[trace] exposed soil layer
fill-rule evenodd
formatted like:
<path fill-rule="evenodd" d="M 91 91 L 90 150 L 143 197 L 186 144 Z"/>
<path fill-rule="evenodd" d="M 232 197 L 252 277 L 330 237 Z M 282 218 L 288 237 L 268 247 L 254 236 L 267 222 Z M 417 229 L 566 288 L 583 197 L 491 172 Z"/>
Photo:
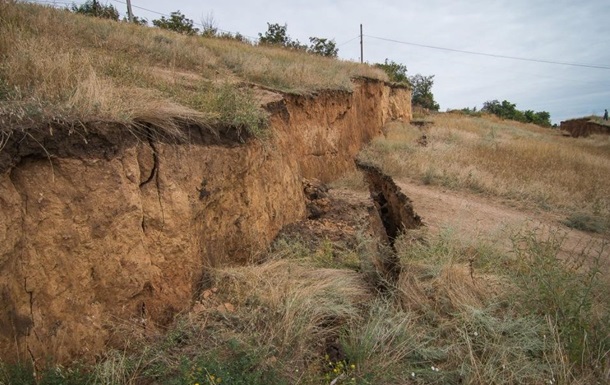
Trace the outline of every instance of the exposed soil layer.
<path fill-rule="evenodd" d="M 422 225 L 421 218 L 414 211 L 411 200 L 405 195 L 390 176 L 382 172 L 377 166 L 357 161 L 357 168 L 363 172 L 369 188 L 371 198 L 374 204 L 374 210 L 369 210 L 370 214 L 372 227 L 381 242 L 379 250 L 378 270 L 383 276 L 384 281 L 390 283 L 396 283 L 401 274 L 401 265 L 399 257 L 395 254 L 394 243 L 396 238 L 407 230 L 417 228 Z M 384 291 L 388 287 L 379 287 Z"/>
<path fill-rule="evenodd" d="M 426 185 L 407 179 L 397 180 L 398 185 L 413 201 L 414 209 L 423 216 L 426 229 L 436 235 L 444 230 L 465 243 L 488 243 L 505 252 L 512 250 L 511 235 L 520 231 L 535 230 L 543 237 L 555 234 L 562 242 L 558 255 L 563 258 L 578 254 L 585 249 L 589 249 L 591 255 L 595 255 L 599 251 L 601 267 L 606 272 L 610 270 L 610 248 L 604 246 L 608 240 L 607 235 L 587 233 L 567 227 L 561 223 L 564 217 L 550 212 L 540 211 L 528 211 L 510 206 L 508 202 L 463 191 L 454 191 L 435 186 Z"/>
<path fill-rule="evenodd" d="M 414 212 L 411 200 L 404 194 L 391 177 L 383 173 L 378 167 L 361 162 L 357 162 L 357 166 L 364 174 L 369 187 L 370 194 L 384 228 L 389 244 L 393 246 L 394 241 L 399 234 L 405 230 L 419 227 L 422 225 L 421 218 Z"/>
<path fill-rule="evenodd" d="M 329 241 L 336 245 L 343 246 L 347 249 L 354 249 L 358 247 L 363 232 L 373 236 L 370 226 L 370 210 L 374 210 L 373 203 L 367 193 L 355 194 L 354 192 L 341 189 L 329 189 L 325 186 L 320 188 L 325 192 L 323 198 L 312 198 L 307 194 L 307 190 L 311 190 L 312 181 L 307 180 L 304 185 L 308 207 L 316 207 L 312 210 L 316 215 L 309 215 L 305 219 L 288 225 L 283 228 L 278 236 L 296 239 L 302 242 L 312 251 L 317 249 L 321 242 Z"/>
<path fill-rule="evenodd" d="M 403 193 L 390 176 L 386 175 L 377 167 L 358 162 L 358 168 L 363 172 L 369 187 L 369 194 L 344 190 L 330 190 L 318 181 L 304 180 L 303 184 L 309 215 L 307 219 L 287 226 L 281 231 L 280 236 L 299 240 L 304 243 L 311 252 L 316 252 L 323 248 L 322 242 L 333 242 L 332 256 L 327 255 L 326 258 L 335 258 L 341 254 L 341 247 L 345 250 L 359 250 L 366 249 L 367 259 L 373 266 L 377 277 L 370 282 L 380 291 L 385 291 L 398 280 L 401 270 L 400 260 L 394 249 L 394 241 L 398 235 L 422 226 L 421 218 L 415 213 L 410 199 Z M 363 236 L 367 236 L 372 242 L 367 242 Z"/>
<path fill-rule="evenodd" d="M 588 118 L 582 118 L 580 119 L 574 119 L 566 121 L 562 121 L 560 124 L 560 129 L 567 131 L 572 137 L 586 137 L 593 134 L 603 134 L 610 135 L 610 126 L 597 123 Z"/>
<path fill-rule="evenodd" d="M 76 358 L 92 359 L 110 344 L 122 344 L 116 337 L 119 329 L 155 330 L 171 323 L 175 314 L 188 308 L 196 297 L 206 270 L 211 266 L 242 263 L 256 259 L 283 227 L 306 217 L 302 178 L 317 178 L 325 183 L 354 168 L 353 158 L 365 143 L 382 132 L 383 125 L 391 119 L 411 119 L 410 92 L 381 82 L 358 80 L 353 92 L 325 91 L 306 96 L 288 95 L 269 104 L 271 137 L 268 141 L 248 140 L 243 144 L 229 133 L 216 135 L 202 128 L 183 126 L 181 135 L 168 137 L 152 127 L 136 133 L 116 124 L 100 124 L 78 130 L 63 126 L 13 133 L 0 156 L 0 355 L 6 360 L 27 358 L 41 364 L 48 358 L 63 362 Z"/>

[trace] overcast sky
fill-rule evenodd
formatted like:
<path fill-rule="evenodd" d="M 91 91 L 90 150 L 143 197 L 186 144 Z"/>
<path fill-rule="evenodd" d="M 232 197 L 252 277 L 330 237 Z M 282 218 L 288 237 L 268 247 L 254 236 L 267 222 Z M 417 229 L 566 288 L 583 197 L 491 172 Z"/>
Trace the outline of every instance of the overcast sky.
<path fill-rule="evenodd" d="M 364 24 L 364 61 L 371 63 L 383 62 L 386 58 L 407 65 L 408 74 L 436 75 L 433 92 L 442 110 L 476 106 L 480 108 L 485 101 L 496 99 L 516 103 L 519 110 L 550 111 L 553 122 L 593 114 L 602 115 L 605 108 L 610 108 L 610 0 L 433 0 L 421 1 L 379 0 L 375 1 L 345 0 L 266 0 L 232 1 L 222 0 L 192 1 L 132 0 L 134 14 L 152 20 L 161 16 L 138 7 L 166 14 L 179 10 L 197 24 L 212 14 L 219 29 L 234 32 L 255 38 L 267 29 L 267 22 L 287 24 L 290 37 L 306 44 L 310 36 L 331 38 L 337 41 L 340 59 L 360 61 L 359 25 Z M 421 45 L 536 60 L 601 66 L 605 69 L 514 60 L 416 46 Z M 123 13 L 126 8 L 123 0 L 108 0 Z"/>

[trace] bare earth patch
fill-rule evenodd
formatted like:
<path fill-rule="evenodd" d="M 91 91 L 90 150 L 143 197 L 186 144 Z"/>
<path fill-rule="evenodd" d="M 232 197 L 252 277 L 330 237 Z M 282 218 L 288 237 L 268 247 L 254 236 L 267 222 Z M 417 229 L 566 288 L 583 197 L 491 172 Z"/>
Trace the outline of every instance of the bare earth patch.
<path fill-rule="evenodd" d="M 524 227 L 541 229 L 543 232 L 558 231 L 565 237 L 561 250 L 564 255 L 571 252 L 578 252 L 586 247 L 599 246 L 608 240 L 607 236 L 600 234 L 592 234 L 569 228 L 560 222 L 563 218 L 550 212 L 538 211 L 526 211 L 511 207 L 499 200 L 462 191 L 458 192 L 445 189 L 439 186 L 423 185 L 408 179 L 401 179 L 396 183 L 413 202 L 414 210 L 421 216 L 424 223 L 432 234 L 436 234 L 445 229 L 451 229 L 456 236 L 467 242 L 482 240 L 494 243 L 503 249 L 510 250 L 511 244 L 510 235 Z M 606 247 L 603 251 L 603 259 L 607 268 L 610 264 L 610 247 Z"/>

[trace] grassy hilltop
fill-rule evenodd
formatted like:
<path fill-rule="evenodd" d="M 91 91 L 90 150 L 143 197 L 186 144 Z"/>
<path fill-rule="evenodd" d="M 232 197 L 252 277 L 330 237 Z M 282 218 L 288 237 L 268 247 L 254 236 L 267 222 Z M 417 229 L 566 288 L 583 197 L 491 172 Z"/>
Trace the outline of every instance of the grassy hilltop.
<path fill-rule="evenodd" d="M 0 7 L 0 114 L 3 133 L 51 124 L 74 128 L 84 124 L 99 122 L 119 123 L 131 128 L 149 125 L 175 135 L 177 125 L 184 122 L 206 126 L 217 124 L 258 131 L 264 123 L 264 114 L 260 109 L 260 101 L 253 92 L 248 91 L 246 85 L 258 85 L 283 92 L 306 93 L 321 89 L 352 89 L 351 78 L 357 76 L 386 80 L 384 72 L 369 66 L 283 49 L 250 45 L 226 39 L 186 36 L 159 29 L 77 15 L 67 11 L 25 3 L 1 2 Z"/>

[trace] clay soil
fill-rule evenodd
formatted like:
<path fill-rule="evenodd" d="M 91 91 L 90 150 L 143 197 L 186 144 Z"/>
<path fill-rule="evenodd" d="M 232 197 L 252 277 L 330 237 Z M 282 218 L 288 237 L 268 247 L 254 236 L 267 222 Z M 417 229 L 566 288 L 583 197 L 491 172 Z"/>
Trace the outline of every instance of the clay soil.
<path fill-rule="evenodd" d="M 414 210 L 422 219 L 423 225 L 422 230 L 426 237 L 433 237 L 448 231 L 458 240 L 466 245 L 481 241 L 489 243 L 503 252 L 510 252 L 512 247 L 511 234 L 527 229 L 537 231 L 543 238 L 552 233 L 563 239 L 560 255 L 565 258 L 586 248 L 598 249 L 608 242 L 606 235 L 589 233 L 569 228 L 561 223 L 562 217 L 551 212 L 528 210 L 522 207 L 511 206 L 511 202 L 461 191 L 454 191 L 435 186 L 425 185 L 406 179 L 395 181 L 402 192 L 412 200 Z M 311 249 L 315 249 L 322 241 L 326 240 L 343 245 L 348 248 L 356 245 L 358 241 L 358 234 L 368 227 L 369 221 L 369 211 L 372 207 L 372 201 L 368 191 L 359 191 L 346 188 L 338 188 L 328 190 L 328 201 L 325 205 L 327 211 L 316 218 L 307 219 L 285 227 L 280 235 L 302 239 Z M 603 267 L 610 270 L 610 247 L 606 246 L 602 252 Z"/>

